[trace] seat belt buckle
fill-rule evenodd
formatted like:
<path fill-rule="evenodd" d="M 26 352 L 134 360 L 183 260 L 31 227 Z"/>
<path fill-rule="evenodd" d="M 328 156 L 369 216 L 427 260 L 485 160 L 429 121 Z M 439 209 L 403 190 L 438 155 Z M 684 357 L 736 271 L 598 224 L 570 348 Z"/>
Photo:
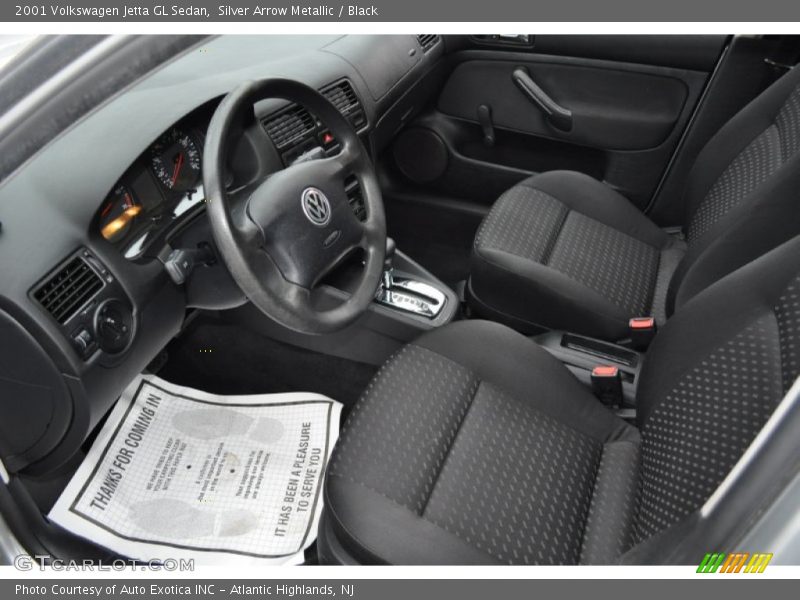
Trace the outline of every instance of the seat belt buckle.
<path fill-rule="evenodd" d="M 618 407 L 622 405 L 623 396 L 622 377 L 618 367 L 607 365 L 600 365 L 594 367 L 591 374 L 591 383 L 594 394 L 606 405 L 612 407 Z"/>
<path fill-rule="evenodd" d="M 636 350 L 645 350 L 651 343 L 657 332 L 657 327 L 654 317 L 637 317 L 629 319 L 629 332 L 632 345 Z"/>

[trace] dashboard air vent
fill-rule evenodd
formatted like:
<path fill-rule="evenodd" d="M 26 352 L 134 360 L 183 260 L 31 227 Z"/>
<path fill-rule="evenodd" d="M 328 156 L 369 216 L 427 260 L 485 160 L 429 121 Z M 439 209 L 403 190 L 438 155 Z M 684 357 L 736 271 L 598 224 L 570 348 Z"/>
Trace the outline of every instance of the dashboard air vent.
<path fill-rule="evenodd" d="M 65 323 L 104 286 L 101 279 L 89 265 L 81 257 L 75 257 L 54 275 L 47 280 L 34 294 L 37 301 L 61 324 Z"/>
<path fill-rule="evenodd" d="M 310 133 L 314 131 L 315 127 L 314 119 L 306 109 L 297 105 L 293 105 L 287 109 L 267 118 L 263 123 L 266 131 L 278 149 L 282 149 L 300 140 Z"/>
<path fill-rule="evenodd" d="M 321 92 L 342 114 L 346 114 L 354 108 L 361 108 L 356 95 L 349 82 L 345 80 L 324 88 Z"/>
<path fill-rule="evenodd" d="M 424 53 L 426 53 L 436 46 L 440 38 L 440 35 L 430 34 L 422 34 L 416 36 L 419 43 L 422 48 Z"/>
<path fill-rule="evenodd" d="M 347 80 L 343 80 L 322 88 L 321 93 L 327 99 L 347 118 L 356 129 L 359 129 L 366 124 L 366 118 L 363 109 L 356 93 L 351 83 Z"/>

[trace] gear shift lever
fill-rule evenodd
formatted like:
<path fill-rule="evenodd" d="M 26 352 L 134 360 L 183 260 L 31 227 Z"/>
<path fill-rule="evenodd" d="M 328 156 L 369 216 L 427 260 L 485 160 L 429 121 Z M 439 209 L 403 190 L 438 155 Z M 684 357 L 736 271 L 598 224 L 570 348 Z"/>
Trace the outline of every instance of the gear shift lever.
<path fill-rule="evenodd" d="M 396 310 L 407 312 L 422 318 L 435 319 L 442 309 L 446 301 L 446 296 L 442 291 L 423 281 L 419 281 L 400 274 L 395 278 L 394 274 L 393 261 L 396 251 L 396 245 L 393 239 L 387 237 L 384 267 L 381 284 L 376 292 L 375 301 Z"/>
<path fill-rule="evenodd" d="M 383 276 L 382 280 L 383 288 L 388 291 L 393 287 L 393 260 L 396 249 L 396 242 L 391 238 L 387 236 L 386 243 L 386 251 L 385 255 Z"/>

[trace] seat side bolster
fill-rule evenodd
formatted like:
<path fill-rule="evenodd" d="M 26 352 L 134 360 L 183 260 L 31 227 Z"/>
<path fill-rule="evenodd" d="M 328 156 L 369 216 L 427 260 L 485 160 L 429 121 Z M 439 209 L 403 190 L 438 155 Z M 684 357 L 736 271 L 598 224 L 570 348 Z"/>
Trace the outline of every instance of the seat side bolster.
<path fill-rule="evenodd" d="M 550 267 L 501 251 L 490 249 L 481 249 L 474 252 L 471 279 L 472 290 L 479 300 L 502 312 L 512 315 L 535 315 L 533 324 L 546 324 L 548 328 L 576 331 L 605 339 L 615 340 L 626 337 L 629 314 L 590 288 Z"/>
<path fill-rule="evenodd" d="M 800 234 L 800 212 L 797 208 L 797 190 L 800 185 L 800 153 L 783 164 L 777 173 L 751 193 L 757 200 L 750 202 L 744 202 L 728 214 L 702 238 L 690 245 L 686 258 L 679 267 L 670 289 L 670 301 L 676 310 L 692 298 L 715 282 L 732 272 Z"/>
<path fill-rule="evenodd" d="M 434 564 L 447 564 L 456 565 L 499 564 L 495 558 L 481 551 L 403 506 L 359 482 L 334 475 L 328 475 L 325 488 L 326 510 L 338 539 L 353 556 L 363 564 L 376 564 L 385 563 L 399 565 Z M 380 547 L 380 553 L 374 550 Z"/>
<path fill-rule="evenodd" d="M 781 108 L 800 80 L 800 69 L 792 69 L 722 126 L 700 152 L 688 177 L 684 194 L 685 222 L 689 222 L 700 204 L 721 175 L 742 151 L 756 138 L 772 125 Z"/>
<path fill-rule="evenodd" d="M 661 251 L 655 285 L 653 292 L 651 315 L 654 316 L 659 327 L 665 324 L 672 313 L 672 300 L 670 292 L 675 275 L 680 269 L 684 258 L 687 252 L 687 246 L 685 241 L 673 237 L 672 244 Z"/>

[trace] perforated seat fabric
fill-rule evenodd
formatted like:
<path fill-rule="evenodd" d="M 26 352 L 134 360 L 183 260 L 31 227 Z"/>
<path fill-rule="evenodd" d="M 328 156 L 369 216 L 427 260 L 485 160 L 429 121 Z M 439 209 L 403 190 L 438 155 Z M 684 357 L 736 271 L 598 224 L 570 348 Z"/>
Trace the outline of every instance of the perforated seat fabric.
<path fill-rule="evenodd" d="M 622 560 L 650 537 L 678 525 L 702 505 L 744 452 L 800 371 L 800 265 L 800 239 L 795 239 L 704 290 L 669 321 L 649 351 L 639 378 L 637 426 L 626 424 L 603 406 L 566 368 L 529 339 L 501 325 L 483 321 L 458 322 L 425 335 L 399 352 L 383 367 L 351 413 L 330 462 L 325 485 L 325 529 L 320 531 L 320 557 L 330 557 L 332 540 L 357 562 L 411 564 L 607 564 Z"/>
<path fill-rule="evenodd" d="M 326 500 L 338 529 L 362 562 L 418 563 L 423 562 L 546 564 L 574 564 L 583 554 L 608 558 L 619 553 L 627 538 L 608 544 L 605 534 L 607 520 L 614 522 L 615 534 L 631 517 L 625 500 L 632 497 L 639 445 L 638 432 L 606 410 L 557 360 L 516 332 L 489 321 L 468 321 L 445 327 L 402 349 L 383 367 L 349 417 L 327 473 Z M 594 513 L 592 491 L 599 487 L 603 492 L 595 501 Z M 503 350 L 502 354 L 484 351 L 488 348 Z"/>
<path fill-rule="evenodd" d="M 681 253 L 679 242 L 658 228 L 624 198 L 607 186 L 585 175 L 568 171 L 553 171 L 528 179 L 501 196 L 481 225 L 475 240 L 470 283 L 472 295 L 495 310 L 541 326 L 573 331 L 608 339 L 619 339 L 627 333 L 629 317 L 649 315 L 656 300 L 656 283 L 661 275 L 663 253 Z M 661 288 L 660 295 L 665 298 L 667 288 Z"/>
<path fill-rule="evenodd" d="M 524 329 L 531 326 L 572 331 L 615 341 L 626 336 L 630 317 L 652 315 L 662 324 L 676 308 L 720 278 L 800 233 L 800 213 L 796 193 L 800 180 L 800 70 L 794 69 L 763 93 L 720 130 L 701 152 L 688 179 L 684 201 L 686 208 L 686 243 L 667 235 L 623 197 L 604 184 L 576 172 L 556 171 L 533 176 L 502 194 L 484 220 L 475 238 L 469 285 L 471 303 L 478 312 Z"/>

